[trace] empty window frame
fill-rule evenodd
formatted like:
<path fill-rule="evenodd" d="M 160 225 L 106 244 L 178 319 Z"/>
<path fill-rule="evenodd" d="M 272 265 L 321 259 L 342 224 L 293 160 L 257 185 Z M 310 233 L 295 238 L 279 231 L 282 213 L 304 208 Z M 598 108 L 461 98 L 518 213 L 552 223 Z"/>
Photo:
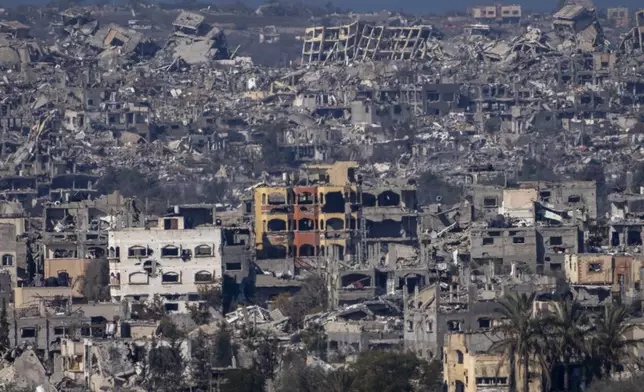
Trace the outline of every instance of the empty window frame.
<path fill-rule="evenodd" d="M 549 191 L 541 191 L 539 194 L 541 199 L 546 202 L 548 202 L 549 201 L 551 196 L 551 192 Z"/>
<path fill-rule="evenodd" d="M 601 272 L 602 270 L 602 264 L 600 263 L 589 263 L 588 266 L 588 272 L 595 273 Z"/>
<path fill-rule="evenodd" d="M 162 283 L 179 283 L 180 281 L 180 277 L 178 273 L 172 272 L 167 272 L 169 273 L 164 273 L 162 276 Z"/>
<path fill-rule="evenodd" d="M 67 333 L 67 328 L 65 327 L 55 327 L 54 330 L 54 335 L 59 336 L 68 334 Z"/>
<path fill-rule="evenodd" d="M 478 324 L 479 328 L 483 329 L 487 329 L 491 327 L 491 320 L 488 318 L 479 318 L 478 320 Z"/>
<path fill-rule="evenodd" d="M 6 254 L 2 256 L 2 266 L 13 266 L 14 262 L 14 256 L 9 254 Z"/>
<path fill-rule="evenodd" d="M 525 243 L 525 238 L 523 237 L 513 237 L 513 243 L 516 244 L 521 244 Z"/>
<path fill-rule="evenodd" d="M 213 282 L 213 276 L 210 272 L 204 271 L 200 271 L 202 272 L 197 272 L 195 275 L 195 283 L 209 283 Z"/>
<path fill-rule="evenodd" d="M 461 325 L 462 327 L 462 320 L 450 320 L 448 321 L 447 322 L 447 330 L 451 332 L 461 332 L 462 330 Z"/>
<path fill-rule="evenodd" d="M 489 246 L 494 244 L 494 238 L 487 237 L 482 239 L 482 245 L 485 246 Z"/>
<path fill-rule="evenodd" d="M 233 271 L 242 270 L 242 264 L 240 263 L 226 263 L 226 270 L 229 271 Z"/>
<path fill-rule="evenodd" d="M 37 335 L 37 329 L 35 328 L 22 328 L 21 331 L 21 338 L 35 338 Z"/>
<path fill-rule="evenodd" d="M 483 203 L 484 207 L 489 208 L 498 207 L 498 202 L 496 197 L 485 197 L 483 201 Z"/>
<path fill-rule="evenodd" d="M 211 247 L 208 245 L 200 245 L 195 248 L 195 255 L 196 257 L 205 256 L 212 256 L 213 252 Z"/>
<path fill-rule="evenodd" d="M 560 236 L 552 236 L 554 237 L 550 237 L 550 245 L 562 245 L 563 243 L 563 238 Z"/>
<path fill-rule="evenodd" d="M 179 257 L 180 253 L 180 251 L 178 247 L 170 245 L 166 245 L 168 246 L 163 247 L 161 251 L 161 257 Z"/>
<path fill-rule="evenodd" d="M 140 246 L 133 246 L 128 249 L 128 257 L 134 258 L 141 257 L 146 257 L 147 255 L 147 248 Z"/>

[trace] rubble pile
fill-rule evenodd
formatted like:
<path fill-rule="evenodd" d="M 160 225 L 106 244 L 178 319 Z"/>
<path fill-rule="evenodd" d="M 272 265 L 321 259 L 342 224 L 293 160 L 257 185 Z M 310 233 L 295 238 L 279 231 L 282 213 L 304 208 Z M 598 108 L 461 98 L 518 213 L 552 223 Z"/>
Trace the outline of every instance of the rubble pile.
<path fill-rule="evenodd" d="M 544 304 L 560 294 L 592 309 L 613 301 L 634 304 L 641 292 L 644 173 L 642 106 L 644 99 L 644 11 L 635 11 L 634 28 L 621 8 L 603 14 L 589 2 L 570 1 L 552 15 L 523 14 L 519 5 L 475 6 L 467 16 L 412 17 L 391 13 L 354 14 L 276 2 L 252 10 L 241 5 L 179 9 L 166 5 L 133 4 L 60 9 L 56 6 L 0 11 L 0 297 L 10 304 L 10 350 L 1 353 L 0 382 L 55 391 L 80 383 L 94 391 L 125 387 L 151 389 L 144 351 L 173 349 L 188 357 L 203 348 L 192 345 L 195 339 L 226 340 L 230 358 L 208 367 L 210 387 L 235 368 L 255 366 L 272 344 L 284 352 L 303 354 L 325 371 L 355 360 L 360 351 L 411 351 L 424 359 L 442 359 L 453 335 L 490 332 L 500 319 L 496 303 L 511 292 L 536 293 Z"/>

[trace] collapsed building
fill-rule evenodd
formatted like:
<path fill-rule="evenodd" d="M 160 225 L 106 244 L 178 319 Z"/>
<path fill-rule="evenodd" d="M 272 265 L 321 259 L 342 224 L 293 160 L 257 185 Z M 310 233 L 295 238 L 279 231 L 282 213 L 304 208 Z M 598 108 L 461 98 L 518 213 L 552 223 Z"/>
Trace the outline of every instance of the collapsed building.
<path fill-rule="evenodd" d="M 435 47 L 433 41 L 442 35 L 429 25 L 421 26 L 398 27 L 380 26 L 355 22 L 349 25 L 329 27 L 313 27 L 306 30 L 303 42 L 302 57 L 302 63 L 329 62 L 355 60 L 359 61 L 388 59 L 395 60 L 423 59 L 431 56 Z"/>
<path fill-rule="evenodd" d="M 620 38 L 620 29 L 602 28 L 606 21 L 593 5 L 570 2 L 552 16 L 533 15 L 514 4 L 473 7 L 468 16 L 414 19 L 390 14 L 289 17 L 289 26 L 260 16 L 280 8 L 269 4 L 250 14 L 237 14 L 224 24 L 216 11 L 165 10 L 151 4 L 140 9 L 88 7 L 61 11 L 48 9 L 16 21 L 0 20 L 2 81 L 0 164 L 0 297 L 11 304 L 10 334 L 13 347 L 31 346 L 37 356 L 62 357 L 65 376 L 96 390 L 136 385 L 138 367 L 129 352 L 157 331 L 155 321 L 131 319 L 158 297 L 166 314 L 187 317 L 205 289 L 222 289 L 229 302 L 245 304 L 222 317 L 235 336 L 244 336 L 249 326 L 278 335 L 282 345 L 290 346 L 289 321 L 272 300 L 284 291 L 295 295 L 312 275 L 324 277 L 329 296 L 324 311 L 304 317 L 307 325 L 323 326 L 328 362 L 343 363 L 368 350 L 409 350 L 426 359 L 443 358 L 447 386 L 457 390 L 508 386 L 505 370 L 492 377 L 490 370 L 503 362 L 477 339 L 502 321 L 495 304 L 510 292 L 538 292 L 541 298 L 569 295 L 589 310 L 613 301 L 636 304 L 641 295 L 642 197 L 631 174 L 621 189 L 621 177 L 641 162 L 643 84 L 640 79 L 642 10 L 635 12 L 635 27 Z M 89 267 L 106 260 L 108 302 L 92 304 L 83 281 Z M 101 181 L 114 172 L 136 184 L 121 184 L 128 198 Z M 114 20 L 131 20 L 125 27 Z M 270 56 L 281 58 L 268 66 Z"/>

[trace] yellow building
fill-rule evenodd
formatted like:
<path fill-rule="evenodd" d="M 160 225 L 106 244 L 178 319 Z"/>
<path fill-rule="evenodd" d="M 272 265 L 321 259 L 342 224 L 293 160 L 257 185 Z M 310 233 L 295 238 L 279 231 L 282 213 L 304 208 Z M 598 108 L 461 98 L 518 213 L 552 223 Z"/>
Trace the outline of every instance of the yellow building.
<path fill-rule="evenodd" d="M 38 305 L 42 300 L 49 301 L 59 298 L 72 298 L 72 289 L 69 287 L 16 287 L 14 290 L 14 304 L 15 308 L 24 308 Z"/>
<path fill-rule="evenodd" d="M 490 345 L 490 338 L 482 334 L 453 333 L 445 336 L 443 367 L 444 382 L 447 387 L 447 392 L 478 392 L 484 390 L 504 391 L 509 389 L 510 382 L 508 361 L 503 354 L 491 354 L 485 351 Z M 541 392 L 541 378 L 539 374 L 534 374 L 536 369 L 531 369 L 529 392 Z M 516 365 L 517 385 L 521 385 L 523 378 L 521 367 Z"/>
<path fill-rule="evenodd" d="M 58 278 L 60 274 L 64 273 L 67 277 L 69 286 L 72 288 L 74 297 L 83 297 L 81 280 L 84 276 L 88 265 L 91 261 L 88 259 L 64 258 L 56 258 L 52 259 L 45 259 L 44 264 L 44 278 Z"/>
<path fill-rule="evenodd" d="M 350 241 L 349 232 L 358 228 L 358 214 L 349 206 L 360 204 L 355 172 L 359 165 L 355 162 L 338 162 L 328 165 L 313 165 L 304 167 L 305 177 L 296 181 L 289 179 L 284 186 L 260 186 L 255 188 L 253 198 L 255 230 L 255 247 L 259 260 L 280 260 L 291 259 L 296 261 L 294 268 L 298 268 L 298 263 L 306 263 L 306 258 L 332 256 L 342 261 L 352 252 L 348 249 Z M 308 185 L 295 185 L 304 183 Z"/>
<path fill-rule="evenodd" d="M 565 270 L 567 279 L 573 284 L 582 285 L 611 285 L 613 282 L 613 256 L 609 255 L 589 254 L 574 254 L 570 255 L 566 255 L 565 262 Z"/>

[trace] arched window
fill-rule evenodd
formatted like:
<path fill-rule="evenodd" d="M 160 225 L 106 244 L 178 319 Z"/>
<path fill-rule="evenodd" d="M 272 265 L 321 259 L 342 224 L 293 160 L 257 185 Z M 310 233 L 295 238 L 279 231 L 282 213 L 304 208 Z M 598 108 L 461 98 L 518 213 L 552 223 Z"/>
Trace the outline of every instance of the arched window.
<path fill-rule="evenodd" d="M 315 250 L 314 246 L 308 244 L 304 244 L 299 247 L 299 256 L 308 257 L 316 256 L 315 255 Z"/>
<path fill-rule="evenodd" d="M 14 256 L 9 254 L 6 254 L 2 256 L 2 266 L 13 266 L 14 262 Z"/>
<path fill-rule="evenodd" d="M 210 272 L 204 271 L 200 271 L 195 274 L 195 280 L 194 278 L 195 283 L 209 283 L 213 282 L 213 276 Z"/>
<path fill-rule="evenodd" d="M 146 257 L 147 255 L 147 248 L 141 246 L 135 245 L 137 246 L 133 246 L 128 249 L 128 257 L 134 258 L 139 257 Z"/>
<path fill-rule="evenodd" d="M 327 220 L 326 224 L 327 226 L 327 230 L 330 231 L 343 230 L 345 227 L 344 222 L 345 221 L 339 218 L 332 218 L 328 220 Z"/>
<path fill-rule="evenodd" d="M 169 273 L 164 273 L 162 276 L 162 283 L 180 283 L 180 277 L 178 273 L 174 272 L 167 272 Z"/>
<path fill-rule="evenodd" d="M 149 282 L 149 277 L 147 273 L 140 272 L 136 272 L 129 275 L 129 283 L 132 284 L 148 284 Z"/>
<path fill-rule="evenodd" d="M 463 364 L 464 360 L 463 354 L 460 350 L 456 350 L 457 359 L 457 363 L 459 364 Z"/>
<path fill-rule="evenodd" d="M 208 245 L 203 244 L 205 245 L 200 245 L 195 248 L 195 256 L 199 257 L 200 256 L 212 256 L 212 248 Z"/>
<path fill-rule="evenodd" d="M 287 226 L 285 221 L 281 219 L 272 219 L 268 221 L 268 223 L 267 228 L 269 232 L 274 232 L 285 231 L 287 230 Z"/>
<path fill-rule="evenodd" d="M 161 251 L 161 257 L 179 257 L 179 248 L 175 246 L 171 245 L 166 245 L 168 246 L 163 247 Z"/>
<path fill-rule="evenodd" d="M 389 206 L 396 206 L 400 205 L 400 195 L 390 190 L 387 190 L 378 195 L 378 206 L 382 207 Z"/>

